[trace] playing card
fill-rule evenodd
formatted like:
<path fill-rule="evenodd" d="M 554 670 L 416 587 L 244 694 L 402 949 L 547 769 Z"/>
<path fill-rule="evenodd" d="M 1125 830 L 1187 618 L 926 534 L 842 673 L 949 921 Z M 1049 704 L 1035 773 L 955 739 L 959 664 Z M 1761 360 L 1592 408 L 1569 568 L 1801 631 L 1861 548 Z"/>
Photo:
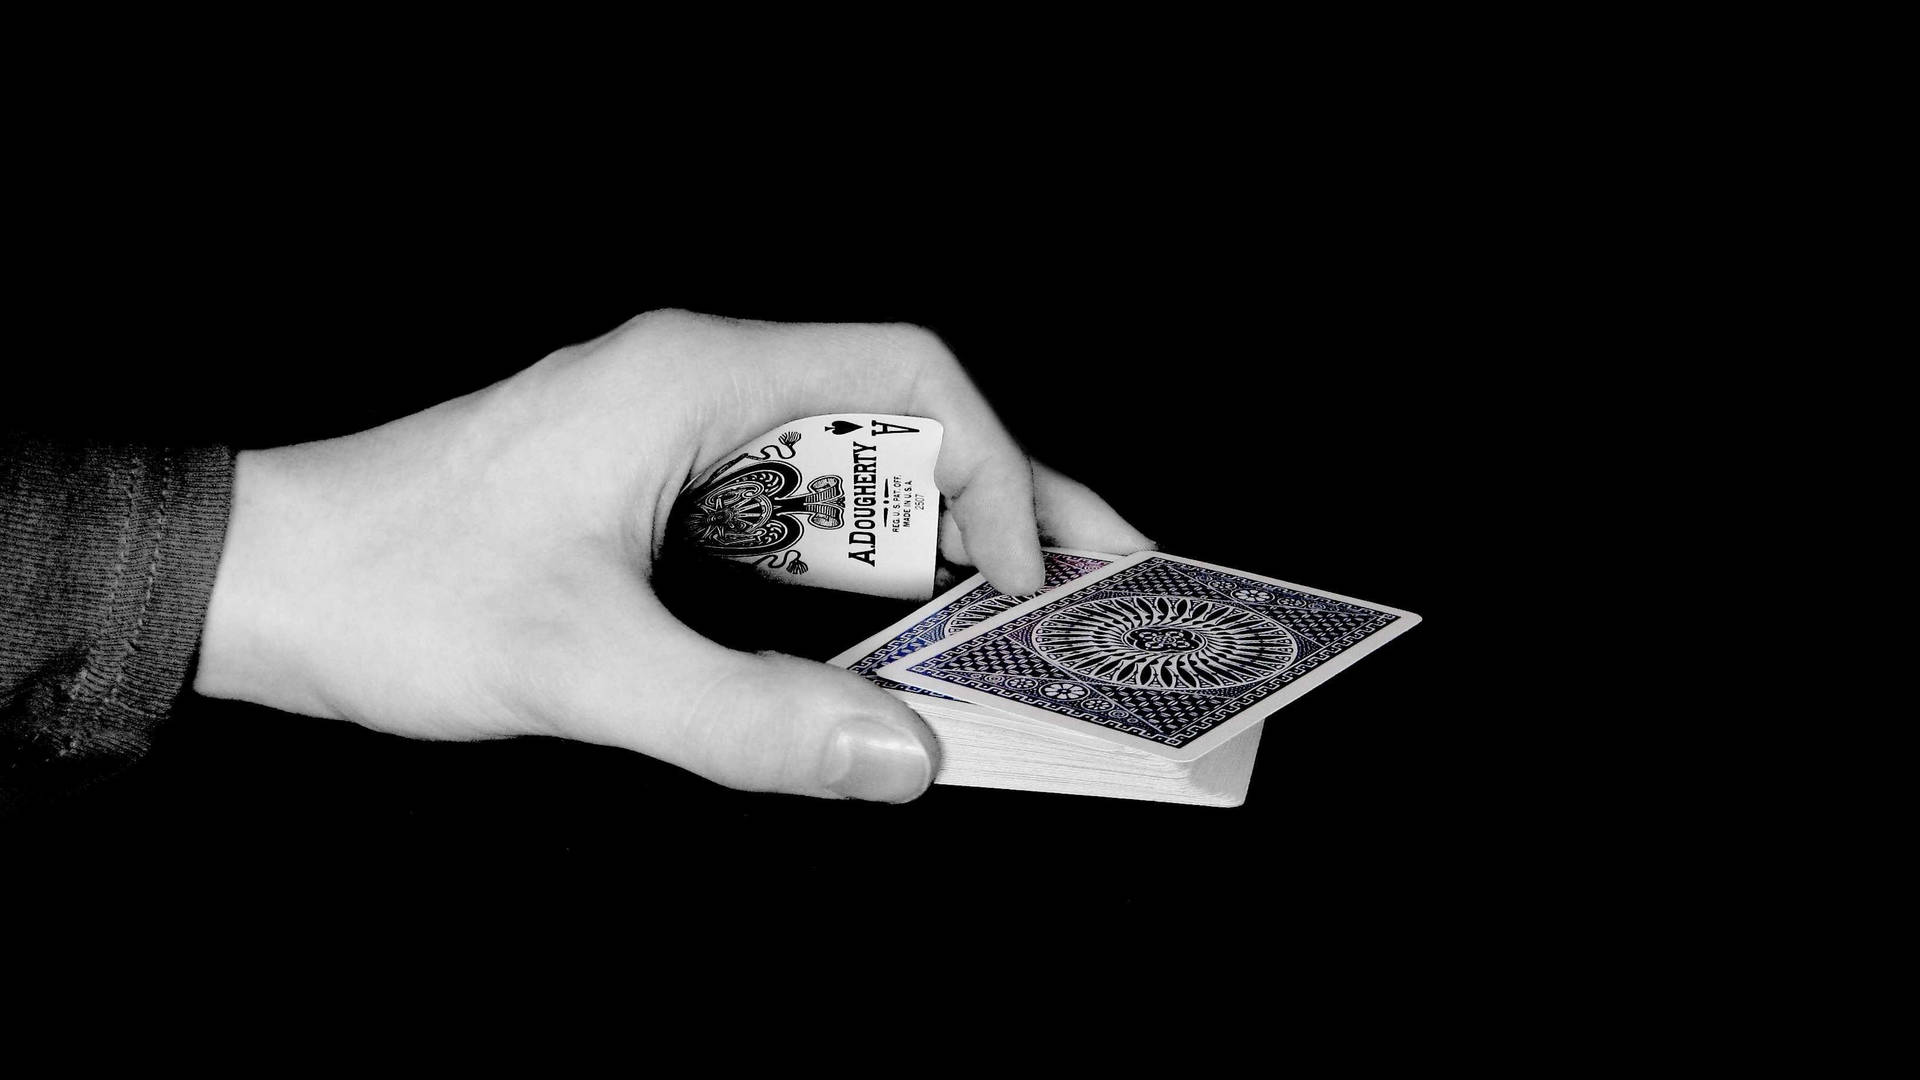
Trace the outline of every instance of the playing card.
<path fill-rule="evenodd" d="M 934 477 L 943 427 L 932 419 L 874 414 L 835 414 L 799 419 L 756 440 L 700 474 L 683 491 L 676 511 L 684 536 L 706 554 L 752 564 L 769 579 L 922 601 L 932 594 L 938 532 L 939 496 Z"/>
<path fill-rule="evenodd" d="M 833 665 L 847 668 L 887 689 L 909 694 L 946 698 L 941 694 L 895 682 L 876 675 L 876 669 L 996 616 L 1028 598 L 1005 595 L 986 581 L 984 574 L 976 574 L 955 585 L 928 604 L 829 661 Z M 1045 576 L 1039 595 L 1118 560 L 1119 556 L 1096 552 L 1054 548 L 1043 549 Z"/>
<path fill-rule="evenodd" d="M 1175 761 L 1190 761 L 1204 755 L 1419 621 L 1417 614 L 1154 551 L 1125 558 L 876 669 L 881 678 L 1080 732 Z"/>

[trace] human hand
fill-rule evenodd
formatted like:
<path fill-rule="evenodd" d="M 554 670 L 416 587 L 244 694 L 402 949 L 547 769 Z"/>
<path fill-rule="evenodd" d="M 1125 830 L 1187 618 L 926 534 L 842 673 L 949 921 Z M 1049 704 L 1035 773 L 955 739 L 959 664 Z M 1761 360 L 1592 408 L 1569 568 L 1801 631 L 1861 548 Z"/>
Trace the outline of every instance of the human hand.
<path fill-rule="evenodd" d="M 736 788 L 902 802 L 922 793 L 938 768 L 937 744 L 923 722 L 901 702 L 849 672 L 788 656 L 730 651 L 690 631 L 662 606 L 649 583 L 675 499 L 688 476 L 761 433 L 796 417 L 850 409 L 934 417 L 946 427 L 935 478 L 948 504 L 940 546 L 949 560 L 978 566 L 1001 591 L 1021 595 L 1043 584 L 1039 537 L 1067 546 L 1126 553 L 1151 545 L 1091 491 L 1026 458 L 945 347 L 929 332 L 905 325 L 761 324 L 665 310 L 640 316 L 598 339 L 560 350 L 506 381 L 353 437 L 240 454 L 229 531 L 204 632 L 195 690 L 413 737 L 464 739 L 547 734 L 630 748 Z"/>

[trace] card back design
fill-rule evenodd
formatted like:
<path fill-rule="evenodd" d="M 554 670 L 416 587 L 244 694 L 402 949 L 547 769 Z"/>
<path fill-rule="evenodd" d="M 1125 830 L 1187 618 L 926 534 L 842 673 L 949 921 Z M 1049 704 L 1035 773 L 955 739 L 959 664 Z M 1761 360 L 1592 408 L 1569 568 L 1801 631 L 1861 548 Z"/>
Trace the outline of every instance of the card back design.
<path fill-rule="evenodd" d="M 926 689 L 1043 718 L 1094 726 L 1128 743 L 1185 759 L 1226 738 L 1419 620 L 1418 616 L 1151 551 L 1117 563 L 916 657 L 911 654 L 882 672 Z"/>
<path fill-rule="evenodd" d="M 970 587 L 958 588 L 959 595 L 927 611 L 909 626 L 866 648 L 857 659 L 835 661 L 887 689 L 949 700 L 947 695 L 896 682 L 877 674 L 877 669 L 995 617 L 1023 603 L 1028 597 L 1011 596 L 998 590 L 976 574 Z M 1040 595 L 1112 563 L 1115 557 L 1064 550 L 1047 550 L 1043 552 L 1045 575 Z"/>

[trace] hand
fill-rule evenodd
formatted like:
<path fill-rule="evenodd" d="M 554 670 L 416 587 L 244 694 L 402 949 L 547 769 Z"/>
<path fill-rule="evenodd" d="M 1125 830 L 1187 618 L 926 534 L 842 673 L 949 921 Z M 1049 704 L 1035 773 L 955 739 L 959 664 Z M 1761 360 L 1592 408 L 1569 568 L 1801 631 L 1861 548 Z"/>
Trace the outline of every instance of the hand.
<path fill-rule="evenodd" d="M 687 477 L 780 423 L 818 413 L 859 410 L 935 417 L 946 429 L 935 477 L 949 504 L 941 545 L 949 560 L 976 565 L 1005 593 L 1032 593 L 1043 583 L 1039 541 L 1126 554 L 1150 544 L 1088 489 L 1027 460 L 945 347 L 930 333 L 910 326 L 758 324 L 669 311 L 646 314 L 593 341 L 560 350 L 505 381 L 379 428 L 336 440 L 240 454 L 230 528 L 203 637 L 195 690 L 414 737 L 461 739 L 547 734 L 630 748 L 736 788 L 902 802 L 922 793 L 939 767 L 936 741 L 910 708 L 851 673 L 787 656 L 733 652 L 695 634 L 668 613 L 649 586 L 674 501 Z"/>

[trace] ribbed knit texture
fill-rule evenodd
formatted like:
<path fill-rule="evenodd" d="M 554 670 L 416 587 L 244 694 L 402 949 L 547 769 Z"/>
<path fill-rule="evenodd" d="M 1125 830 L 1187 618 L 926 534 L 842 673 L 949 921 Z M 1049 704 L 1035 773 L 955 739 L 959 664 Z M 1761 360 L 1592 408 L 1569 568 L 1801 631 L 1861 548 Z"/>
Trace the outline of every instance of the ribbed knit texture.
<path fill-rule="evenodd" d="M 224 541 L 233 480 L 233 454 L 224 448 L 167 449 L 96 445 L 64 446 L 12 437 L 0 439 L 0 813 L 87 784 L 125 768 L 144 754 L 190 674 Z"/>

